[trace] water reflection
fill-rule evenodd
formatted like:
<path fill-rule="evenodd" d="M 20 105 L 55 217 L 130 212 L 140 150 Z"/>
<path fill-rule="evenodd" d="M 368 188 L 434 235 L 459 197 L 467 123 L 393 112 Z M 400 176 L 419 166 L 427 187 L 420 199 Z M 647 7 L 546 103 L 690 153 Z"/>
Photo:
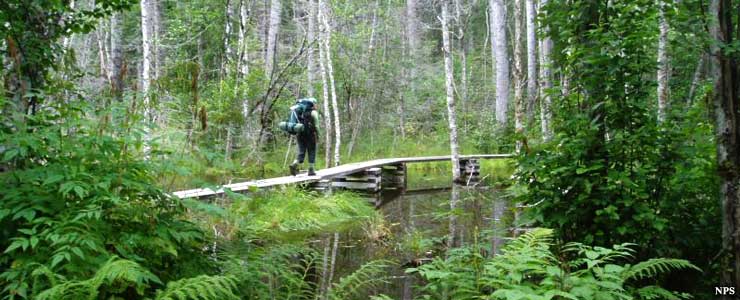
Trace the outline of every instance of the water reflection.
<path fill-rule="evenodd" d="M 391 259 L 396 261 L 402 266 L 391 270 L 388 274 L 390 278 L 387 284 L 372 291 L 369 295 L 385 294 L 394 299 L 413 299 L 414 286 L 419 280 L 404 273 L 404 268 L 417 266 L 437 256 L 443 256 L 447 248 L 451 246 L 458 247 L 475 242 L 482 243 L 491 243 L 491 253 L 496 252 L 500 247 L 513 215 L 502 192 L 494 188 L 454 186 L 450 187 L 404 191 L 400 190 L 382 192 L 374 201 L 379 210 L 384 214 L 389 235 L 379 240 L 368 240 L 359 234 L 342 238 L 338 256 L 335 278 L 340 278 L 359 268 L 363 263 L 377 259 Z"/>

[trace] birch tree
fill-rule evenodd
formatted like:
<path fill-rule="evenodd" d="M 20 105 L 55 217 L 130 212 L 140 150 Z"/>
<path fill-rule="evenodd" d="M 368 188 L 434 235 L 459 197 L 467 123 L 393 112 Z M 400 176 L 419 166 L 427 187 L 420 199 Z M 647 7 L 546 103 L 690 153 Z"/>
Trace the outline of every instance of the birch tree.
<path fill-rule="evenodd" d="M 331 38 L 332 28 L 328 19 L 329 19 L 327 4 L 323 0 L 319 0 L 319 18 L 323 25 L 323 31 L 322 29 L 323 38 L 322 42 L 324 50 L 324 55 L 326 70 L 325 70 L 329 78 L 329 82 L 331 91 L 331 103 L 333 115 L 334 135 L 334 165 L 336 166 L 340 165 L 341 128 L 340 124 L 338 103 L 337 99 L 333 67 L 331 55 Z"/>
<path fill-rule="evenodd" d="M 506 7 L 503 0 L 489 0 L 489 7 L 491 11 L 490 16 L 490 29 L 492 56 L 495 62 L 496 86 L 496 120 L 500 128 L 505 128 L 507 120 L 507 112 L 509 93 L 509 68 L 507 44 L 506 45 L 507 37 L 506 28 L 505 24 L 506 20 Z"/>
<path fill-rule="evenodd" d="M 273 73 L 273 68 L 276 61 L 277 43 L 279 29 L 280 25 L 281 9 L 281 0 L 271 0 L 269 19 L 269 23 L 267 41 L 267 46 L 265 60 L 265 73 L 268 79 L 272 79 Z"/>
<path fill-rule="evenodd" d="M 151 139 L 148 125 L 151 121 L 152 117 L 150 105 L 150 90 L 153 70 L 152 70 L 154 55 L 153 50 L 153 35 L 152 12 L 151 8 L 152 4 L 152 0 L 141 0 L 140 4 L 141 8 L 141 22 L 142 44 L 142 60 L 141 83 L 141 90 L 143 95 L 144 119 L 146 123 L 144 148 L 145 156 L 148 157 L 150 148 L 149 143 Z"/>
<path fill-rule="evenodd" d="M 542 136 L 544 141 L 548 141 L 552 139 L 553 133 L 551 125 L 552 119 L 552 115 L 550 90 L 553 86 L 552 81 L 552 64 L 551 57 L 553 46 L 553 42 L 549 34 L 549 27 L 545 26 L 542 31 L 544 34 L 541 39 L 540 56 L 540 94 L 541 104 L 540 108 Z M 548 0 L 540 0 L 540 8 L 544 7 L 548 4 Z"/>
<path fill-rule="evenodd" d="M 322 93 L 324 128 L 325 137 L 324 141 L 325 149 L 325 168 L 330 167 L 331 161 L 332 121 L 329 102 L 329 88 L 326 63 L 326 55 L 323 42 L 325 29 L 323 23 L 321 23 L 319 35 L 319 63 L 322 82 Z M 318 9 L 316 11 L 316 18 L 321 19 L 321 2 L 320 0 Z"/>
<path fill-rule="evenodd" d="M 524 55 L 522 47 L 522 35 L 524 30 L 524 26 L 522 16 L 522 2 L 525 0 L 514 0 L 514 37 L 513 41 L 514 47 L 514 90 L 515 112 L 515 132 L 520 135 L 524 133 L 524 116 L 525 112 L 524 91 L 525 80 L 524 73 Z M 521 141 L 517 141 L 517 152 L 521 151 Z"/>
<path fill-rule="evenodd" d="M 239 7 L 239 27 L 237 47 L 238 54 L 237 67 L 239 74 L 240 78 L 245 78 L 249 72 L 249 57 L 247 39 L 247 28 L 250 17 L 250 13 L 248 3 L 249 0 L 241 0 Z"/>
<path fill-rule="evenodd" d="M 668 44 L 668 34 L 669 26 L 665 16 L 665 12 L 666 6 L 664 1 L 659 1 L 659 32 L 657 61 L 658 65 L 657 76 L 658 85 L 657 89 L 658 101 L 658 109 L 657 114 L 658 118 L 658 122 L 663 122 L 666 118 L 666 112 L 668 108 L 669 86 L 668 87 L 669 75 L 669 64 L 667 50 Z"/>
<path fill-rule="evenodd" d="M 123 53 L 122 23 L 121 13 L 117 12 L 112 15 L 110 19 L 110 55 L 109 59 L 110 73 L 110 82 L 112 93 L 117 99 L 122 100 L 120 96 L 123 90 L 123 72 L 122 68 L 123 66 Z"/>
<path fill-rule="evenodd" d="M 232 44 L 233 25 L 234 5 L 235 0 L 227 0 L 227 4 L 225 10 L 225 15 L 224 36 L 223 40 L 225 53 L 222 61 L 221 68 L 222 75 L 228 75 L 230 72 L 227 70 L 231 69 L 231 62 L 233 61 L 234 51 Z"/>
<path fill-rule="evenodd" d="M 445 74 L 446 97 L 448 116 L 449 131 L 452 167 L 452 173 L 453 181 L 457 182 L 460 181 L 459 151 L 455 107 L 453 66 L 451 48 L 450 35 L 448 27 L 448 3 L 444 0 L 442 3 L 442 12 L 440 20 L 442 25 L 443 47 Z"/>
<path fill-rule="evenodd" d="M 307 55 L 307 78 L 308 82 L 307 91 L 309 97 L 315 97 L 315 92 L 314 88 L 316 67 L 315 68 L 314 53 L 315 53 L 314 46 L 314 42 L 316 39 L 316 18 L 314 0 L 306 0 L 306 8 L 308 20 L 307 33 L 307 37 L 309 41 L 309 44 L 306 55 Z"/>
<path fill-rule="evenodd" d="M 526 112 L 527 124 L 533 124 L 537 95 L 537 49 L 536 24 L 535 19 L 536 15 L 535 0 L 526 0 L 526 28 L 527 34 L 526 38 L 527 46 L 527 98 Z"/>

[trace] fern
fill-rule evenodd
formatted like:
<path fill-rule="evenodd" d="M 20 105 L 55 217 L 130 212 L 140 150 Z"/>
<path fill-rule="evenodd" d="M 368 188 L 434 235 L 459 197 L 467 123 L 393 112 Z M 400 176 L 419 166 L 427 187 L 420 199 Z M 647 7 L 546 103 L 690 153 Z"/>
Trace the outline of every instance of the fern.
<path fill-rule="evenodd" d="M 636 292 L 638 299 L 649 300 L 659 299 L 666 300 L 673 300 L 692 299 L 691 295 L 685 294 L 681 294 L 669 291 L 662 288 L 658 286 L 652 285 L 637 289 Z"/>
<path fill-rule="evenodd" d="M 636 279 L 641 279 L 654 277 L 660 274 L 669 272 L 675 270 L 693 269 L 701 272 L 701 269 L 700 269 L 686 260 L 680 259 L 658 258 L 654 258 L 626 268 L 622 274 L 622 278 L 625 280 Z"/>
<path fill-rule="evenodd" d="M 330 298 L 338 300 L 351 298 L 351 296 L 358 295 L 359 292 L 369 287 L 375 286 L 382 283 L 386 283 L 385 277 L 381 276 L 392 262 L 385 260 L 375 260 L 364 264 L 356 271 L 349 275 L 341 278 L 339 283 L 330 291 Z"/>
<path fill-rule="evenodd" d="M 183 279 L 168 283 L 165 290 L 157 292 L 156 300 L 228 300 L 232 299 L 237 300 L 240 298 L 233 293 L 237 288 L 237 281 L 235 277 L 231 276 L 212 276 L 203 275 L 195 277 Z"/>
<path fill-rule="evenodd" d="M 44 291 L 38 295 L 37 300 L 89 299 L 98 299 L 101 289 L 105 292 L 115 293 L 120 292 L 129 288 L 134 288 L 142 296 L 144 292 L 144 289 L 148 287 L 150 283 L 161 283 L 159 279 L 154 275 L 135 262 L 128 260 L 124 260 L 114 256 L 109 259 L 95 274 L 92 278 L 80 281 L 67 281 L 52 287 Z"/>

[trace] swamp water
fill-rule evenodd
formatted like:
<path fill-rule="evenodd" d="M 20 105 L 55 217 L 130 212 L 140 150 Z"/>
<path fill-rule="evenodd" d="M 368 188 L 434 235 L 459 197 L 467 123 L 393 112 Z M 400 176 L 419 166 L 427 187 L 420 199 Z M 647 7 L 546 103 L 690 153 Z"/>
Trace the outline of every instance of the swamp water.
<path fill-rule="evenodd" d="M 373 295 L 384 294 L 394 299 L 414 299 L 415 286 L 421 284 L 421 279 L 416 274 L 406 274 L 404 270 L 429 261 L 435 257 L 443 257 L 450 242 L 459 247 L 477 243 L 489 253 L 494 249 L 499 248 L 506 236 L 510 236 L 515 210 L 506 198 L 503 190 L 487 186 L 483 182 L 476 186 L 452 186 L 448 181 L 449 173 L 440 174 L 439 170 L 432 171 L 411 169 L 408 174 L 410 181 L 405 189 L 385 189 L 378 195 L 366 195 L 384 215 L 384 222 L 366 232 L 340 235 L 336 260 L 335 278 L 340 278 L 356 270 L 363 264 L 372 260 L 385 259 L 397 262 L 387 270 L 387 283 L 370 290 L 363 299 L 368 299 Z M 456 203 L 451 210 L 451 201 Z M 448 240 L 450 236 L 454 237 L 452 241 Z"/>

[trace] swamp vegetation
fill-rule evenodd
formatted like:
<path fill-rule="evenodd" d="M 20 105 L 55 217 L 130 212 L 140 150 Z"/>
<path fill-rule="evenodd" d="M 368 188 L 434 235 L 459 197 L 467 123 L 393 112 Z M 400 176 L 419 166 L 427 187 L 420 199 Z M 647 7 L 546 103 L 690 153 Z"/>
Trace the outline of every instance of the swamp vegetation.
<path fill-rule="evenodd" d="M 0 299 L 375 299 L 733 299 L 740 285 L 740 0 L 626 0 L 622 1 L 544 0 L 186 0 L 93 0 L 56 1 L 7 0 L 0 2 L 0 285 Z M 320 117 L 317 167 L 321 168 L 373 159 L 451 154 L 451 162 L 408 164 L 407 185 L 371 194 L 340 190 L 322 192 L 295 186 L 227 194 L 207 199 L 180 199 L 171 192 L 285 175 L 296 150 L 295 138 L 277 129 L 297 98 L 317 98 Z M 481 161 L 481 182 L 460 186 L 459 154 L 512 153 L 512 159 Z"/>

